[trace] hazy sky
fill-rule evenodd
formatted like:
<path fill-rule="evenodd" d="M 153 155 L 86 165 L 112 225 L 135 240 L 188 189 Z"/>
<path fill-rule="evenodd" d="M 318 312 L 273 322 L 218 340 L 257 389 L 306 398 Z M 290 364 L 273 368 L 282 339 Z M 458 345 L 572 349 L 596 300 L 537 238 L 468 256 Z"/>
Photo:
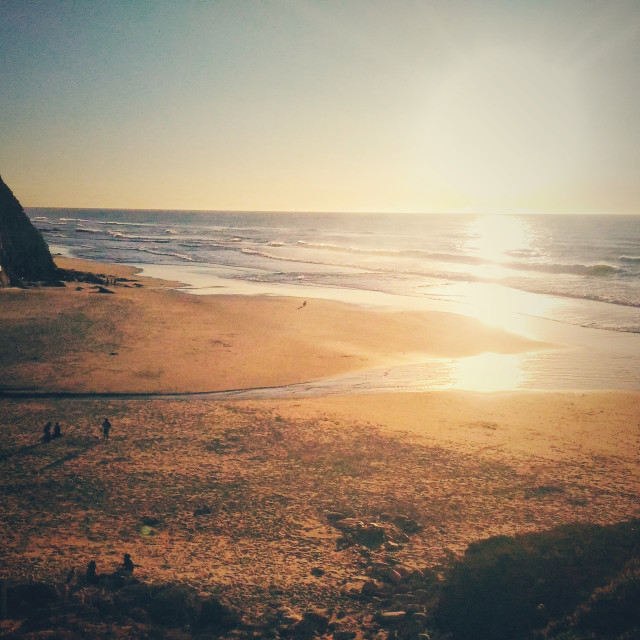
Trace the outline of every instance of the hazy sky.
<path fill-rule="evenodd" d="M 350 211 L 530 210 L 640 212 L 640 1 L 361 0 L 116 0 L 94 1 L 0 0 L 0 174 L 25 206 Z"/>

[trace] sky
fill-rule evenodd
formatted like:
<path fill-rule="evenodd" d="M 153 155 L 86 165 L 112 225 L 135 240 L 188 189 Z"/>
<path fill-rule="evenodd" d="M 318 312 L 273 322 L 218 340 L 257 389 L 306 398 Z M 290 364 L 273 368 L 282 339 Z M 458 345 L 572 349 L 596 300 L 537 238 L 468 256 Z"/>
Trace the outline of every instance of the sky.
<path fill-rule="evenodd" d="M 107 0 L 0 0 L 0 174 L 24 206 L 229 210 L 441 212 L 448 211 L 524 211 L 640 213 L 640 0 L 565 0 Z"/>

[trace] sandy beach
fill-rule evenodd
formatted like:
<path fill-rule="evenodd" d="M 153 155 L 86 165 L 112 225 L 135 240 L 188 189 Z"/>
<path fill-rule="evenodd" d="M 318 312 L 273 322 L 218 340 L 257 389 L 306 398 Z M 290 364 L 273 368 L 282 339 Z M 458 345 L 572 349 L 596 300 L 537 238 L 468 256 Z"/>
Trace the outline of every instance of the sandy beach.
<path fill-rule="evenodd" d="M 283 385 L 325 378 L 339 373 L 414 362 L 436 356 L 461 357 L 489 351 L 500 353 L 520 353 L 550 346 L 486 326 L 472 319 L 449 313 L 375 312 L 350 305 L 320 300 L 305 301 L 295 298 L 276 298 L 264 296 L 196 296 L 170 289 L 171 283 L 142 278 L 138 283 L 123 281 L 112 287 L 114 295 L 96 293 L 90 285 L 20 291 L 0 291 L 3 335 L 4 388 L 42 391 L 93 392 L 195 392 Z M 61 267 L 92 270 L 114 277 L 135 279 L 134 269 L 56 258 Z"/>
<path fill-rule="evenodd" d="M 435 568 L 452 553 L 461 554 L 470 543 L 493 535 L 540 531 L 569 522 L 608 524 L 639 516 L 640 462 L 640 393 L 471 392 L 441 391 L 249 401 L 147 398 L 0 398 L 0 473 L 6 508 L 0 518 L 3 545 L 0 577 L 62 582 L 71 566 L 82 568 L 93 558 L 101 570 L 114 571 L 127 551 L 137 564 L 136 575 L 153 583 L 181 582 L 219 598 L 255 622 L 285 607 L 298 617 L 319 607 L 346 638 L 374 638 L 372 615 L 379 608 L 429 607 L 417 594 L 403 599 L 402 590 L 362 600 L 363 585 L 393 567 L 403 576 Z M 456 357 L 485 352 L 514 353 L 551 347 L 488 327 L 468 318 L 442 313 L 377 312 L 339 303 L 283 298 L 190 295 L 170 289 L 172 284 L 139 278 L 132 269 L 60 260 L 61 266 L 91 270 L 122 279 L 102 295 L 86 284 L 46 289 L 0 290 L 2 390 L 36 392 L 190 392 L 290 384 L 350 371 L 414 361 L 434 355 Z M 335 525 L 335 514 L 382 527 L 386 543 L 372 550 L 356 544 Z M 39 441 L 46 420 L 61 421 L 63 437 L 47 444 Z M 100 424 L 107 415 L 113 424 L 110 441 L 101 440 Z"/>

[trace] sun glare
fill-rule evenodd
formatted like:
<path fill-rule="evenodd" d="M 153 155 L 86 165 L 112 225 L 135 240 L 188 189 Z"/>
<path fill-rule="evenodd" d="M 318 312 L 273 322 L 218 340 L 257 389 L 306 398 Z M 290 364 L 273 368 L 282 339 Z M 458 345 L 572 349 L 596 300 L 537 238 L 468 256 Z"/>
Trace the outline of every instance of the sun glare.
<path fill-rule="evenodd" d="M 476 218 L 468 224 L 466 231 L 467 239 L 465 250 L 489 262 L 501 262 L 508 261 L 513 254 L 533 251 L 530 225 L 524 218 L 505 215 L 484 215 Z"/>
<path fill-rule="evenodd" d="M 443 74 L 439 82 L 429 88 L 425 137 L 426 175 L 432 183 L 447 187 L 461 198 L 492 208 L 509 207 L 533 195 L 543 195 L 547 189 L 563 183 L 582 166 L 588 132 L 583 98 L 577 81 L 568 69 L 563 69 L 555 61 L 512 47 L 477 52 Z"/>
<path fill-rule="evenodd" d="M 484 353 L 466 358 L 460 358 L 453 361 L 450 372 L 452 387 L 457 389 L 483 392 L 516 389 L 520 387 L 523 379 L 522 365 L 523 361 L 523 355 L 508 355 L 492 353 Z"/>
<path fill-rule="evenodd" d="M 516 275 L 508 266 L 520 256 L 537 257 L 539 249 L 535 244 L 534 231 L 531 222 L 519 216 L 499 215 L 486 215 L 476 217 L 468 223 L 465 233 L 465 241 L 461 249 L 465 254 L 481 259 L 480 264 L 474 265 L 472 271 L 476 277 L 487 282 L 477 282 L 465 288 L 464 298 L 475 317 L 491 326 L 512 330 L 521 324 L 515 314 L 541 315 L 543 310 L 535 304 L 536 299 L 525 293 L 499 285 L 497 281 Z"/>

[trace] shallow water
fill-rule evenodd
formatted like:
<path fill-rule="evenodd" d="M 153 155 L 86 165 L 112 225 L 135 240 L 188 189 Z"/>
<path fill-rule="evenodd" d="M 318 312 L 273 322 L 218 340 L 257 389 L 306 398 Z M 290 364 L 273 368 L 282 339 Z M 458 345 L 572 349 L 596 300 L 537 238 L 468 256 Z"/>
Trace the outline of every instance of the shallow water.
<path fill-rule="evenodd" d="M 533 315 L 526 312 L 542 308 L 546 313 L 553 314 L 553 308 L 568 304 L 561 298 L 524 292 L 496 291 L 495 285 L 482 285 L 489 290 L 480 295 L 479 286 L 469 288 L 476 293 L 471 295 L 458 285 L 456 295 L 447 297 L 436 295 L 432 298 L 419 298 L 369 291 L 296 284 L 278 285 L 231 280 L 211 275 L 205 270 L 195 278 L 181 268 L 170 268 L 154 265 L 139 265 L 144 275 L 178 281 L 191 280 L 195 287 L 182 289 L 200 295 L 224 294 L 293 296 L 310 300 L 321 298 L 380 309 L 451 312 L 471 316 L 483 322 L 538 341 L 552 343 L 553 348 L 521 354 L 505 354 L 487 353 L 465 358 L 431 359 L 425 362 L 389 368 L 360 371 L 319 381 L 273 389 L 261 389 L 227 393 L 235 397 L 270 397 L 390 391 L 414 391 L 444 389 L 460 389 L 486 392 L 517 389 L 542 390 L 640 390 L 640 334 L 585 327 Z M 606 313 L 600 307 L 611 306 L 595 301 L 582 301 L 583 305 L 593 307 L 590 314 Z M 311 301 L 306 310 L 312 312 L 313 306 Z"/>

